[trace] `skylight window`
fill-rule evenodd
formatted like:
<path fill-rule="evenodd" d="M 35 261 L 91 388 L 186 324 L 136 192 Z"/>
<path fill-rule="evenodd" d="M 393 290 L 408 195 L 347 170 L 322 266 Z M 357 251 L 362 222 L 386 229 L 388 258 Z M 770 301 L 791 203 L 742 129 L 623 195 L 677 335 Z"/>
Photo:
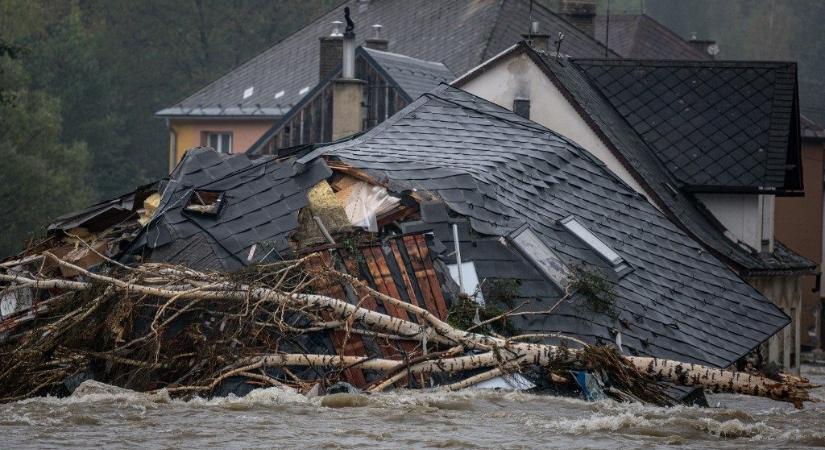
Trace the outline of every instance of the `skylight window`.
<path fill-rule="evenodd" d="M 254 87 L 250 87 L 246 89 L 243 94 L 243 99 L 247 99 L 249 97 L 253 95 L 254 91 Z"/>
<path fill-rule="evenodd" d="M 534 264 L 537 268 L 555 284 L 560 288 L 564 290 L 568 284 L 571 272 L 568 268 L 561 260 L 534 232 L 529 226 L 525 224 L 510 234 L 508 238 L 524 257 Z"/>
<path fill-rule="evenodd" d="M 624 261 L 622 257 L 606 244 L 591 232 L 581 223 L 575 217 L 571 216 L 564 219 L 560 222 L 566 229 L 591 247 L 597 253 L 614 266 L 617 271 L 624 266 Z"/>
<path fill-rule="evenodd" d="M 285 95 L 285 91 L 281 90 L 274 95 L 274 99 L 278 99 L 284 96 Z"/>
<path fill-rule="evenodd" d="M 307 93 L 308 92 L 310 88 L 308 86 L 303 88 L 299 91 L 299 95 L 303 95 Z"/>

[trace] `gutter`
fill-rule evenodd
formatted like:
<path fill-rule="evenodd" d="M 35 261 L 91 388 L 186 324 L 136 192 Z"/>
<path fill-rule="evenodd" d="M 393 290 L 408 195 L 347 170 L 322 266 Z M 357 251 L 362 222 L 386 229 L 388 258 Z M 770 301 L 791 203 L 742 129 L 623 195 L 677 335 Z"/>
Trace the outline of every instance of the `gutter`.
<path fill-rule="evenodd" d="M 176 158 L 177 136 L 176 132 L 172 126 L 169 118 L 165 118 L 164 121 L 166 125 L 169 136 L 169 174 L 174 170 L 176 163 Z"/>

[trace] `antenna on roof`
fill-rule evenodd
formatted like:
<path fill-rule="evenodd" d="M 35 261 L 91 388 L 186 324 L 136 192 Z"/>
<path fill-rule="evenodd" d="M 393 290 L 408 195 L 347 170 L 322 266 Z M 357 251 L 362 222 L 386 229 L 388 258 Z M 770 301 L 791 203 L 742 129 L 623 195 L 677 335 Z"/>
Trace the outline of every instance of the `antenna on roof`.
<path fill-rule="evenodd" d="M 610 15 L 610 0 L 607 0 L 606 13 L 606 24 L 605 31 L 606 29 L 605 44 L 605 58 L 608 58 L 609 44 L 609 37 Z"/>
<path fill-rule="evenodd" d="M 529 6 L 528 25 L 528 37 L 529 35 L 532 41 L 532 34 L 534 33 L 533 10 L 533 0 L 530 0 Z"/>
<path fill-rule="evenodd" d="M 559 60 L 561 55 L 560 50 L 565 36 L 563 32 L 558 32 L 558 37 L 556 41 L 555 40 L 556 48 L 556 60 Z"/>

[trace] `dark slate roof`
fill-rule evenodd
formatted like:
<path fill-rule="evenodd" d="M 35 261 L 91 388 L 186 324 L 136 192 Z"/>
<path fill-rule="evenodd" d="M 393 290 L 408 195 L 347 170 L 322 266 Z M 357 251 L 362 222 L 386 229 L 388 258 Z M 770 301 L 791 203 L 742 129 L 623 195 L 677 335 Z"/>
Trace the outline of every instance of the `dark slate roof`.
<path fill-rule="evenodd" d="M 451 82 L 456 76 L 443 64 L 439 62 L 426 61 L 404 55 L 367 48 L 362 49 L 408 97 L 411 101 L 417 98 L 422 94 L 431 90 L 443 82 Z"/>
<path fill-rule="evenodd" d="M 801 125 L 801 137 L 808 139 L 818 139 L 820 140 L 825 139 L 825 128 L 814 122 L 803 115 L 800 117 Z"/>
<path fill-rule="evenodd" d="M 592 83 L 645 141 L 679 182 L 681 187 L 710 192 L 737 190 L 757 191 L 763 188 L 798 190 L 802 188 L 800 170 L 786 171 L 786 161 L 799 161 L 799 151 L 796 92 L 796 64 L 776 62 L 667 61 L 616 60 L 579 60 L 574 61 Z"/>
<path fill-rule="evenodd" d="M 607 34 L 607 16 L 599 15 L 595 17 L 595 37 L 623 58 L 640 59 L 650 59 L 707 60 L 711 59 L 709 55 L 700 51 L 676 33 L 649 16 L 645 15 L 611 14 L 609 18 L 609 40 Z"/>
<path fill-rule="evenodd" d="M 324 153 L 356 167 L 389 184 L 392 191 L 417 189 L 420 194 L 432 193 L 468 222 L 431 212 L 431 208 L 422 208 L 423 221 L 433 217 L 431 226 L 439 239 L 450 241 L 446 220 L 459 221 L 463 256 L 475 263 L 480 277 L 521 279 L 521 294 L 536 298 L 528 307 L 537 310 L 548 309 L 561 292 L 538 274 L 534 268 L 515 257 L 512 249 L 502 246 L 498 239 L 526 223 L 568 264 L 601 261 L 589 247 L 565 231 L 558 221 L 573 214 L 634 268 L 620 279 L 613 275 L 617 294 L 616 307 L 622 324 L 582 308 L 581 299 L 563 305 L 551 315 L 525 316 L 516 325 L 523 330 L 552 330 L 574 335 L 589 342 L 614 342 L 613 332 L 621 331 L 624 351 L 726 367 L 788 323 L 787 317 L 643 198 L 618 179 L 586 151 L 557 134 L 496 105 L 452 87 L 442 86 L 411 104 L 391 118 L 356 139 L 318 149 L 298 160 L 308 164 Z"/>
<path fill-rule="evenodd" d="M 605 142 L 610 144 L 629 171 L 637 177 L 637 181 L 655 195 L 654 199 L 661 210 L 666 211 L 671 219 L 718 256 L 737 267 L 742 273 L 752 275 L 815 270 L 816 264 L 790 251 L 783 251 L 784 247 L 778 243 L 773 254 L 758 253 L 732 240 L 725 235 L 724 228 L 692 195 L 678 188 L 679 182 L 654 153 L 617 110 L 613 108 L 607 98 L 589 82 L 587 76 L 572 61 L 544 58 L 533 52 L 525 45 L 520 45 L 513 51 L 526 51 L 536 63 L 542 65 L 551 79 L 577 108 L 584 119 Z"/>
<path fill-rule="evenodd" d="M 308 204 L 307 191 L 319 181 L 332 174 L 323 162 L 299 167 L 290 162 L 275 162 L 270 159 L 251 160 L 244 155 L 220 155 L 209 148 L 197 148 L 188 151 L 172 173 L 163 190 L 160 203 L 153 218 L 133 244 L 131 252 L 140 251 L 148 256 L 148 260 L 183 264 L 196 269 L 234 270 L 249 264 L 248 256 L 253 245 L 257 245 L 252 261 L 257 261 L 268 253 L 275 258 L 290 250 L 288 237 L 298 226 L 298 211 Z M 190 196 L 195 189 L 224 192 L 224 205 L 217 216 L 204 215 L 183 210 Z"/>
<path fill-rule="evenodd" d="M 390 51 L 429 61 L 441 61 L 455 73 L 463 73 L 518 41 L 526 30 L 526 21 L 529 16 L 530 0 L 439 0 L 375 0 L 368 2 L 349 0 L 342 3 L 300 30 L 181 101 L 157 113 L 161 116 L 257 115 L 262 116 L 280 116 L 301 99 L 300 91 L 318 84 L 319 37 L 330 35 L 333 20 L 343 20 L 343 8 L 349 5 L 355 24 L 356 42 L 359 46 L 371 33 L 372 24 L 382 24 L 389 40 Z M 605 47 L 548 9 L 536 3 L 533 8 L 533 18 L 541 23 L 542 30 L 554 36 L 559 32 L 565 33 L 563 52 L 580 57 L 604 56 Z M 254 87 L 252 95 L 243 99 L 244 91 Z M 284 95 L 276 99 L 275 95 L 282 91 Z"/>

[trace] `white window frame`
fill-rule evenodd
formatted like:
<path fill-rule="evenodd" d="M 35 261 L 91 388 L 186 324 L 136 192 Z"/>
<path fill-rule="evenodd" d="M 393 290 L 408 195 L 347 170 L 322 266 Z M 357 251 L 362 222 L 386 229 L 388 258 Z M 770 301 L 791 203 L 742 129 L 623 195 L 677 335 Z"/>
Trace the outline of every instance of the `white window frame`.
<path fill-rule="evenodd" d="M 560 289 L 565 290 L 570 281 L 571 271 L 551 248 L 546 245 L 543 241 L 532 229 L 528 224 L 525 224 L 512 232 L 507 236 L 507 240 L 513 244 L 519 252 Z"/>
<path fill-rule="evenodd" d="M 620 255 L 604 242 L 590 231 L 585 225 L 573 216 L 569 216 L 559 222 L 570 232 L 586 244 L 615 268 L 618 268 L 624 264 L 624 260 Z"/>
<path fill-rule="evenodd" d="M 218 153 L 233 154 L 233 133 L 226 131 L 205 131 L 205 145 L 214 148 Z M 216 138 L 217 142 L 213 142 Z"/>

